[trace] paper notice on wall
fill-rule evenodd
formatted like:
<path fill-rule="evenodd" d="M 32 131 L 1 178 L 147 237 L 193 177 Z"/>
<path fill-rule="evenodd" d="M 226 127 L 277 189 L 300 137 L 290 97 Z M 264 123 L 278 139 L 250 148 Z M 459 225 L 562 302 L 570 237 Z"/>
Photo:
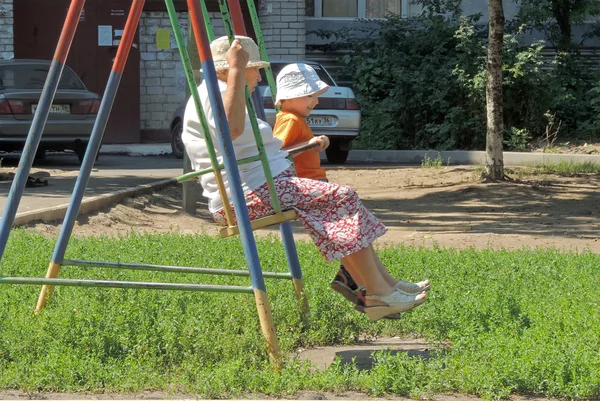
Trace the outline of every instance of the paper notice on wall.
<path fill-rule="evenodd" d="M 98 28 L 98 46 L 113 46 L 112 27 L 111 25 L 99 25 Z"/>
<path fill-rule="evenodd" d="M 169 49 L 170 47 L 170 30 L 168 29 L 157 29 L 156 32 L 156 48 L 159 50 L 165 49 Z"/>

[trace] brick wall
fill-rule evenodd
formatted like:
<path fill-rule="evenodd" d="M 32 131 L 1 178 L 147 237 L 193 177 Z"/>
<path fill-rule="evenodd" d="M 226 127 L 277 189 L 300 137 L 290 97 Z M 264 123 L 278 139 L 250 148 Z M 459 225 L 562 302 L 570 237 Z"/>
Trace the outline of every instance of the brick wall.
<path fill-rule="evenodd" d="M 144 12 L 141 17 L 139 28 L 140 40 L 140 91 L 141 125 L 142 130 L 169 130 L 172 113 L 185 99 L 187 82 L 168 15 L 166 12 Z M 157 49 L 156 38 L 156 29 L 170 29 L 170 49 Z M 211 14 L 211 19 L 216 36 L 225 35 L 220 14 Z M 187 38 L 188 16 L 187 12 L 177 13 L 183 35 Z"/>
<path fill-rule="evenodd" d="M 13 0 L 0 0 L 0 58 L 5 59 L 10 59 L 14 58 L 13 12 Z"/>
<path fill-rule="evenodd" d="M 143 12 L 140 22 L 140 85 L 141 127 L 143 131 L 154 130 L 166 131 L 170 129 L 170 122 L 173 111 L 184 101 L 187 83 L 167 12 Z M 288 0 L 286 1 L 261 1 L 258 10 L 261 27 L 270 58 L 282 58 L 303 59 L 305 55 L 305 0 Z M 171 45 L 169 49 L 156 49 L 156 29 L 170 29 Z M 217 37 L 225 34 L 220 13 L 211 13 L 211 21 Z M 184 35 L 187 35 L 188 16 L 186 12 L 177 13 Z"/>
<path fill-rule="evenodd" d="M 305 0 L 287 0 L 283 1 L 263 0 L 259 3 L 258 12 L 262 31 L 269 56 L 271 58 L 305 59 L 305 42 L 306 38 L 305 15 Z"/>

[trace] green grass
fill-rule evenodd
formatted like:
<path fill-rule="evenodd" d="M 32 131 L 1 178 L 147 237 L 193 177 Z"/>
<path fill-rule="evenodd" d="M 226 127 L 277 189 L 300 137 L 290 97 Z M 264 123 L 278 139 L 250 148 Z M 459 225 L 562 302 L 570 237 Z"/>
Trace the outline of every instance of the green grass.
<path fill-rule="evenodd" d="M 297 244 L 311 307 L 310 328 L 303 333 L 290 282 L 267 280 L 267 287 L 282 351 L 290 356 L 297 348 L 331 344 L 352 344 L 361 336 L 391 336 L 415 333 L 434 343 L 429 359 L 385 352 L 376 353 L 373 370 L 360 372 L 354 365 L 337 363 L 320 373 L 305 363 L 291 362 L 279 373 L 270 369 L 252 295 L 58 287 L 45 310 L 37 317 L 32 313 L 40 290 L 38 286 L 0 286 L 0 389 L 18 389 L 27 391 L 98 392 L 120 392 L 158 390 L 173 393 L 193 393 L 201 397 L 237 397 L 253 393 L 288 397 L 300 390 L 336 391 L 357 390 L 374 396 L 399 395 L 416 397 L 451 392 L 473 394 L 492 399 L 515 393 L 573 398 L 600 397 L 600 280 L 597 268 L 600 256 L 589 253 L 562 253 L 555 250 L 513 251 L 389 248 L 378 253 L 395 276 L 413 280 L 428 278 L 434 283 L 427 303 L 398 321 L 370 322 L 328 286 L 338 266 L 325 264 L 312 243 Z M 245 264 L 239 238 L 224 240 L 206 236 L 132 234 L 118 239 L 99 238 L 71 239 L 66 258 L 241 269 Z M 12 233 L 0 266 L 3 276 L 44 276 L 52 253 L 54 240 L 19 230 Z M 60 277 L 153 281 L 175 281 L 249 285 L 248 279 L 65 267 Z M 258 247 L 266 271 L 286 271 L 284 252 L 278 239 L 259 240 Z"/>
<path fill-rule="evenodd" d="M 426 154 L 423 160 L 422 159 L 421 167 L 426 168 L 440 168 L 444 167 L 444 162 L 439 152 L 436 158 L 432 158 L 428 155 Z M 450 158 L 447 159 L 446 164 L 448 167 L 450 163 Z"/>
<path fill-rule="evenodd" d="M 540 174 L 574 175 L 577 174 L 589 174 L 591 173 L 596 174 L 600 173 L 600 164 L 592 162 L 569 162 L 564 161 L 557 163 L 546 163 L 533 166 L 533 172 Z"/>

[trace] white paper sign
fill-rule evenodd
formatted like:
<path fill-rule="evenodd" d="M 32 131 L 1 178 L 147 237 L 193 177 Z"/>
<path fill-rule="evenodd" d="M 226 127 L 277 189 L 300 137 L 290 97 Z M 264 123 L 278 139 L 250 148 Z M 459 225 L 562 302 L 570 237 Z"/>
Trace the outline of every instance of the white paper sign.
<path fill-rule="evenodd" d="M 98 46 L 113 46 L 112 27 L 111 25 L 99 25 L 98 28 Z"/>

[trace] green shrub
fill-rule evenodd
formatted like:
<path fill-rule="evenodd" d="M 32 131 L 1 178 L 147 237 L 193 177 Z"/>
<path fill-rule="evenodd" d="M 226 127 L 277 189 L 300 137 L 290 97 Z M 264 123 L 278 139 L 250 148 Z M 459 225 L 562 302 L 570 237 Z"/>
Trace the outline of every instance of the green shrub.
<path fill-rule="evenodd" d="M 351 79 L 362 113 L 361 133 L 356 142 L 356 147 L 366 149 L 484 149 L 486 131 L 485 92 L 487 27 L 478 22 L 478 16 L 445 18 L 438 15 L 425 15 L 408 19 L 393 17 L 378 22 L 377 27 L 360 30 L 320 31 L 316 33 L 334 40 L 328 51 L 345 50 L 340 59 L 343 66 L 342 73 Z M 508 30 L 505 36 L 503 81 L 504 85 L 504 116 L 507 149 L 526 149 L 530 141 L 546 136 L 549 128 L 556 129 L 558 137 L 585 138 L 596 136 L 600 125 L 600 76 L 586 58 L 575 53 L 562 53 L 552 57 L 544 56 L 542 42 L 536 42 L 525 47 L 522 40 L 528 27 L 523 25 Z"/>

